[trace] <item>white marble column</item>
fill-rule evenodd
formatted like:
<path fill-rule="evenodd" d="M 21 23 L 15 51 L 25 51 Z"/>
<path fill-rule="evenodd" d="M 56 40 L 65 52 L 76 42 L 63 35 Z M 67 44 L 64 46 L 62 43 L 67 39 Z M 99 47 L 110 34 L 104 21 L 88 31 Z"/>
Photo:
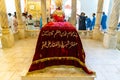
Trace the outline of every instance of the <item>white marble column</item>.
<path fill-rule="evenodd" d="M 109 5 L 107 18 L 107 27 L 109 23 L 109 22 L 110 18 L 109 20 L 111 12 L 112 11 L 113 3 L 114 0 L 110 0 Z"/>
<path fill-rule="evenodd" d="M 25 27 L 23 23 L 21 9 L 21 5 L 20 0 L 15 0 L 16 13 L 18 22 L 18 37 L 19 39 L 23 39 L 25 36 L 25 32 L 24 31 Z"/>
<path fill-rule="evenodd" d="M 10 32 L 8 24 L 8 19 L 6 11 L 5 0 L 0 0 L 0 22 L 1 20 L 0 24 L 1 22 L 2 34 L 1 42 L 2 44 L 2 48 L 8 48 L 13 46 L 14 44 L 14 38 L 12 33 Z"/>
<path fill-rule="evenodd" d="M 76 4 L 77 0 L 72 0 L 71 5 L 72 5 L 72 9 L 70 21 L 72 25 L 76 26 L 76 20 L 77 22 L 76 17 L 76 9 L 77 5 Z"/>
<path fill-rule="evenodd" d="M 25 2 L 24 7 L 25 10 L 23 11 L 27 12 L 27 5 L 28 1 L 27 3 L 28 0 L 24 0 L 24 4 Z"/>
<path fill-rule="evenodd" d="M 103 10 L 103 8 L 104 0 L 98 0 L 97 14 L 96 19 L 95 26 L 93 32 L 93 39 L 98 40 L 102 40 L 103 39 L 102 34 L 100 30 L 101 17 Z"/>
<path fill-rule="evenodd" d="M 43 26 L 47 23 L 46 10 L 46 0 L 41 0 L 41 6 L 42 18 L 42 22 Z"/>
<path fill-rule="evenodd" d="M 109 28 L 107 34 L 104 35 L 104 38 L 103 43 L 105 48 L 108 48 L 115 49 L 117 45 L 117 34 L 116 30 L 119 18 L 119 14 L 120 4 L 120 0 L 114 0 L 112 10 L 110 16 L 109 24 Z"/>
<path fill-rule="evenodd" d="M 50 8 L 51 4 L 51 0 L 47 0 L 46 2 L 47 6 L 46 4 L 47 10 L 47 18 L 48 16 L 50 20 L 51 9 Z"/>

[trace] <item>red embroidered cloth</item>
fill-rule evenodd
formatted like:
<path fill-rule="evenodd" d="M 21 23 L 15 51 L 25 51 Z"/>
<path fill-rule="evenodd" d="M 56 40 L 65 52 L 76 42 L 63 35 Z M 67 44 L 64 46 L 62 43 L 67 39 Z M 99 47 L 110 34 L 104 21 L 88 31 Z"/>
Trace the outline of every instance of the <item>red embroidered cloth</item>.
<path fill-rule="evenodd" d="M 75 28 L 68 22 L 50 22 L 44 26 L 41 30 L 39 35 L 36 48 L 35 53 L 33 59 L 33 61 L 30 67 L 29 72 L 30 72 L 42 69 L 46 67 L 52 66 L 55 65 L 70 65 L 78 67 L 83 69 L 86 73 L 91 74 L 92 74 L 92 72 L 88 70 L 85 64 L 85 52 L 84 52 L 80 38 Z"/>

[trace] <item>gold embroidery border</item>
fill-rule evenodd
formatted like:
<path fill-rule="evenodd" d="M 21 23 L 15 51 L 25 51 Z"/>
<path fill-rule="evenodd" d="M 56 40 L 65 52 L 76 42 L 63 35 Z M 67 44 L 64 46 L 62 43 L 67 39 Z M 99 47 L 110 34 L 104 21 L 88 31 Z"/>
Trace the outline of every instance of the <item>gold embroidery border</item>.
<path fill-rule="evenodd" d="M 48 57 L 50 58 L 46 58 L 33 61 L 32 64 L 36 64 L 40 62 L 43 62 L 51 60 L 57 60 L 55 59 L 61 60 L 61 59 L 74 60 L 78 62 L 78 63 L 84 67 L 86 66 L 85 63 L 84 63 L 77 58 L 73 57 Z"/>

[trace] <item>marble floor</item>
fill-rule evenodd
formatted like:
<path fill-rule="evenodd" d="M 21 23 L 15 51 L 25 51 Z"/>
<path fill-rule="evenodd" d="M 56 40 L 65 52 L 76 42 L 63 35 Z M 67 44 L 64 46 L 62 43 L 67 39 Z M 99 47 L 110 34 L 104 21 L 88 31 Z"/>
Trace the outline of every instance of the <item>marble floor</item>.
<path fill-rule="evenodd" d="M 21 80 L 21 76 L 27 75 L 26 74 L 32 61 L 32 57 L 33 57 L 36 44 L 37 39 L 34 38 L 34 39 L 29 38 L 29 39 L 20 40 L 14 43 L 16 44 L 11 48 L 7 49 L 0 49 L 0 80 Z M 90 69 L 96 72 L 96 76 L 95 80 L 120 80 L 120 51 L 116 49 L 116 50 L 109 49 L 105 49 L 102 44 L 102 42 L 95 41 L 90 39 L 82 39 L 84 50 L 85 48 L 86 56 L 86 63 L 89 69 Z"/>

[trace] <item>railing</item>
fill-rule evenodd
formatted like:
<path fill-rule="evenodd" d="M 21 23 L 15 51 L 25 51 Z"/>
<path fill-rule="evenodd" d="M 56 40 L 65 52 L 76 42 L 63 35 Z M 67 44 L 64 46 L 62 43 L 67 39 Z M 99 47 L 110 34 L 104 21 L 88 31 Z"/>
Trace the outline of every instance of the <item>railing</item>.
<path fill-rule="evenodd" d="M 87 38 L 91 39 L 92 37 L 92 33 L 94 32 L 90 31 L 84 30 L 79 30 L 78 33 L 79 34 L 81 38 Z"/>
<path fill-rule="evenodd" d="M 25 33 L 26 38 L 27 37 L 34 38 L 38 37 L 40 30 L 26 30 Z M 78 33 L 79 34 L 81 38 L 92 38 L 92 31 L 83 30 L 79 30 Z"/>
<path fill-rule="evenodd" d="M 120 31 L 118 31 L 117 34 L 117 47 L 120 51 Z"/>
<path fill-rule="evenodd" d="M 29 37 L 30 38 L 34 38 L 38 37 L 40 30 L 25 30 L 25 37 L 28 38 Z"/>
<path fill-rule="evenodd" d="M 92 37 L 93 31 L 82 30 L 78 30 L 78 33 L 81 39 L 92 39 Z M 25 30 L 25 37 L 28 38 L 37 38 L 39 35 L 40 30 Z M 117 42 L 118 40 L 117 44 L 117 48 L 120 49 L 120 36 L 119 38 L 120 35 L 120 31 L 118 31 L 117 34 L 118 38 L 117 36 Z M 14 35 L 15 41 L 19 40 L 18 37 L 18 33 L 15 33 Z M 0 33 L 0 40 L 2 36 L 2 33 Z M 103 35 L 104 35 L 104 34 L 103 33 Z"/>

